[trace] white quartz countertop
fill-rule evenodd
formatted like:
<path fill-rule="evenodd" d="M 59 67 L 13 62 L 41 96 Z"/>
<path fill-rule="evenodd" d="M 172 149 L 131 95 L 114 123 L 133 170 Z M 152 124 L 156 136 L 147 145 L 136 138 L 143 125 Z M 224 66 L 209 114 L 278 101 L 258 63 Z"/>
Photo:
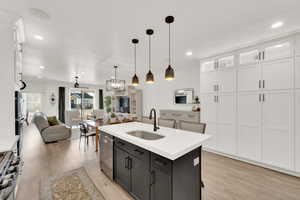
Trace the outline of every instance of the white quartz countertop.
<path fill-rule="evenodd" d="M 19 139 L 19 136 L 10 136 L 8 137 L 0 136 L 0 152 L 3 152 L 12 151 L 14 147 Z"/>
<path fill-rule="evenodd" d="M 175 160 L 180 157 L 197 148 L 203 145 L 203 143 L 211 138 L 211 135 L 203 134 L 177 129 L 162 127 L 156 132 L 153 131 L 153 125 L 144 123 L 134 122 L 130 123 L 124 123 L 113 125 L 100 126 L 99 129 L 111 135 L 124 140 L 147 150 L 167 158 L 171 160 Z M 166 137 L 156 140 L 146 140 L 133 136 L 126 134 L 126 132 L 135 131 L 137 130 L 142 130 L 165 136 Z"/>

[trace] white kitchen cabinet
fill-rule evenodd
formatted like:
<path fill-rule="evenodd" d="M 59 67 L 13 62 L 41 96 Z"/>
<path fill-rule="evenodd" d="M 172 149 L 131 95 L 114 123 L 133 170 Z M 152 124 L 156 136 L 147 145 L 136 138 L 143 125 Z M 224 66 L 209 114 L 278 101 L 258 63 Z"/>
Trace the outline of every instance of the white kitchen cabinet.
<path fill-rule="evenodd" d="M 296 159 L 295 161 L 296 171 L 300 172 L 300 90 L 296 90 L 295 107 L 295 126 L 295 159 Z"/>
<path fill-rule="evenodd" d="M 237 85 L 238 91 L 257 91 L 259 88 L 259 80 L 261 80 L 261 69 L 259 65 L 257 64 L 255 65 L 251 65 L 240 67 L 238 69 L 237 74 L 238 78 Z"/>
<path fill-rule="evenodd" d="M 235 91 L 235 76 L 236 78 L 235 70 L 233 69 L 223 69 L 225 70 L 220 70 L 216 72 L 217 88 L 218 91 L 221 92 L 231 92 Z"/>
<path fill-rule="evenodd" d="M 296 57 L 295 60 L 295 87 L 299 89 L 300 87 L 300 57 Z"/>
<path fill-rule="evenodd" d="M 259 62 L 259 52 L 260 54 L 259 50 L 255 49 L 256 50 L 252 50 L 244 52 L 239 54 L 239 64 L 242 65 L 254 64 Z"/>
<path fill-rule="evenodd" d="M 262 117 L 263 115 L 262 124 L 262 131 L 263 135 L 262 146 L 262 150 L 263 162 L 271 165 L 280 167 L 290 169 L 291 165 L 292 158 L 291 149 L 292 117 L 292 100 L 293 96 L 291 92 L 272 92 L 263 94 L 265 95 L 262 110 Z"/>
<path fill-rule="evenodd" d="M 215 71 L 216 69 L 216 61 L 212 60 L 213 61 L 207 61 L 202 63 L 201 66 L 201 72 L 208 72 Z"/>
<path fill-rule="evenodd" d="M 214 123 L 216 123 L 217 119 L 217 108 L 216 99 L 216 95 L 208 94 L 210 95 L 204 95 L 200 96 L 201 108 L 201 121 L 203 121 L 205 123 L 209 122 Z"/>
<path fill-rule="evenodd" d="M 238 144 L 238 150 L 239 156 L 256 161 L 261 161 L 261 110 L 262 104 L 259 97 L 260 94 L 255 92 L 253 93 L 239 93 L 237 103 L 238 107 L 237 108 L 238 116 L 237 118 L 239 139 Z"/>
<path fill-rule="evenodd" d="M 295 49 L 295 54 L 296 56 L 300 56 L 300 35 L 298 35 L 297 37 L 296 35 Z"/>
<path fill-rule="evenodd" d="M 205 143 L 205 147 L 215 149 L 216 145 L 216 140 L 217 136 L 216 133 L 217 113 L 217 108 L 216 95 L 210 94 L 208 95 L 204 95 L 200 96 L 201 108 L 201 121 L 204 123 L 206 123 L 206 133 L 211 135 L 213 136 L 210 140 Z"/>
<path fill-rule="evenodd" d="M 270 45 L 266 47 L 263 53 L 262 59 L 265 61 L 267 61 L 279 59 L 288 58 L 292 56 L 292 52 L 291 43 L 289 42 L 280 42 L 282 43 L 277 43 Z"/>
<path fill-rule="evenodd" d="M 219 58 L 217 62 L 218 64 L 217 63 L 218 68 L 222 69 L 229 68 L 234 66 L 234 57 L 232 54 L 231 56 L 223 57 L 224 58 Z"/>
<path fill-rule="evenodd" d="M 200 74 L 200 92 L 203 93 L 210 93 L 215 92 L 216 88 L 216 83 L 217 85 L 216 78 L 216 72 L 205 72 Z"/>
<path fill-rule="evenodd" d="M 271 62 L 270 62 L 262 64 L 262 78 L 264 82 L 262 85 L 263 85 L 264 89 L 269 90 L 285 89 L 289 89 L 293 87 L 293 60 L 291 59 L 287 59 L 283 60 Z"/>
<path fill-rule="evenodd" d="M 236 112 L 235 105 L 235 95 L 233 94 L 221 94 L 223 95 L 218 95 L 217 102 L 217 147 L 216 145 L 217 150 L 224 152 L 229 154 L 236 155 L 236 145 L 237 147 L 236 141 L 235 120 Z"/>

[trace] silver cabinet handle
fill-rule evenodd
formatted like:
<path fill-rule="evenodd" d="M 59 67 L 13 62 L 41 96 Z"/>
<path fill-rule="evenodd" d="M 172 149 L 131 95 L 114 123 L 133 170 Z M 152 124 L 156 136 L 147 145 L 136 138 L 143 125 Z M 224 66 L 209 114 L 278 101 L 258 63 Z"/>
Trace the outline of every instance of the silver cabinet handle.
<path fill-rule="evenodd" d="M 261 80 L 259 80 L 259 89 L 261 89 Z"/>
<path fill-rule="evenodd" d="M 216 96 L 216 102 L 219 102 L 219 98 L 220 97 Z"/>
<path fill-rule="evenodd" d="M 259 101 L 260 103 L 262 99 L 262 95 L 260 94 L 259 94 Z"/>
<path fill-rule="evenodd" d="M 258 57 L 259 62 L 261 59 L 261 52 L 259 52 Z"/>
<path fill-rule="evenodd" d="M 263 82 L 262 87 L 265 88 L 265 80 L 261 81 Z"/>
<path fill-rule="evenodd" d="M 262 101 L 265 102 L 265 98 L 266 100 L 265 95 L 265 94 L 263 94 Z"/>
<path fill-rule="evenodd" d="M 217 90 L 215 91 L 219 91 L 219 85 L 217 83 L 216 88 Z"/>
<path fill-rule="evenodd" d="M 215 95 L 214 98 L 214 102 L 217 102 L 216 97 Z"/>
<path fill-rule="evenodd" d="M 262 54 L 262 60 L 265 60 L 265 51 L 263 51 Z"/>

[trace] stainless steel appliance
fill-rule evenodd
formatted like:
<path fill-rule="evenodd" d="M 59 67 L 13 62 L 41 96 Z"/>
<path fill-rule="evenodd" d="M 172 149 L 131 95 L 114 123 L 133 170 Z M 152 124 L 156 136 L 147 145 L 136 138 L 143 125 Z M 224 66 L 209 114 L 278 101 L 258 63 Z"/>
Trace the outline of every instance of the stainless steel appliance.
<path fill-rule="evenodd" d="M 113 136 L 110 135 L 105 133 L 106 132 L 101 132 L 100 139 L 100 155 L 99 153 L 100 159 L 100 165 L 101 171 L 105 174 L 111 179 L 113 179 L 113 139 L 114 141 Z"/>

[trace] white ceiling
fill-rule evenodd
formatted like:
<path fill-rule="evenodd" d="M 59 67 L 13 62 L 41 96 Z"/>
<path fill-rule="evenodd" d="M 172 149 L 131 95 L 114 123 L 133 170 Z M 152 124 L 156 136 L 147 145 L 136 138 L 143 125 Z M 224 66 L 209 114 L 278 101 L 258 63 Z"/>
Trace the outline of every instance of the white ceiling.
<path fill-rule="evenodd" d="M 224 1 L 216 0 L 132 0 L 128 1 L 120 0 L 91 0 L 87 1 L 67 0 L 1 0 L 0 9 L 9 10 L 20 15 L 24 18 L 27 38 L 24 54 L 24 74 L 28 76 L 45 78 L 63 81 L 73 81 L 73 77 L 79 73 L 81 82 L 103 84 L 105 79 L 112 77 L 113 65 L 119 65 L 121 76 L 129 80 L 132 75 L 133 48 L 130 40 L 135 37 L 140 40 L 138 47 L 138 72 L 140 79 L 144 78 L 147 67 L 147 38 L 145 34 L 145 29 L 150 28 L 154 29 L 153 41 L 152 46 L 153 57 L 152 61 L 154 73 L 163 73 L 167 63 L 168 27 L 164 22 L 165 15 L 173 15 L 176 19 L 172 27 L 173 31 L 172 36 L 173 45 L 172 49 L 173 63 L 174 68 L 187 68 L 197 66 L 199 58 L 240 45 L 300 28 L 300 0 L 228 0 Z M 29 8 L 38 8 L 44 10 L 51 18 L 38 17 L 30 12 Z M 278 29 L 274 30 L 270 28 L 271 23 L 279 20 L 284 21 L 285 25 Z M 193 57 L 186 57 L 185 52 L 189 50 L 193 51 Z M 44 40 L 40 41 L 33 38 L 37 34 L 43 36 Z M 39 69 L 40 65 L 46 66 L 44 70 Z"/>

